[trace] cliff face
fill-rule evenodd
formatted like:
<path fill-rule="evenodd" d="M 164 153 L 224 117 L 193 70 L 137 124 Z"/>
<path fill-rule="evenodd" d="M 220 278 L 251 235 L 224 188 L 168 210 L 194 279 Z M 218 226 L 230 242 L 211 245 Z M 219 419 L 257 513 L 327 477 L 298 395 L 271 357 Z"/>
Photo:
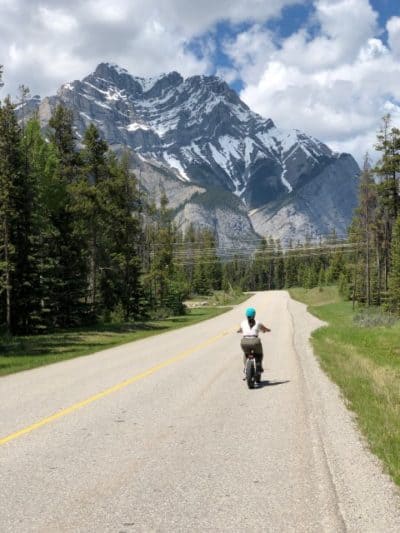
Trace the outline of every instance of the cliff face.
<path fill-rule="evenodd" d="M 73 109 L 78 139 L 89 123 L 93 122 L 114 149 L 129 147 L 134 154 L 131 162 L 146 190 L 156 189 L 162 183 L 176 211 L 177 220 L 182 226 L 192 221 L 198 224 L 211 226 L 217 231 L 221 241 L 235 243 L 240 235 L 247 235 L 248 242 L 256 237 L 252 225 L 259 234 L 283 238 L 301 238 L 305 233 L 324 234 L 333 229 L 342 234 L 350 220 L 356 201 L 358 167 L 351 155 L 334 153 L 323 143 L 297 130 L 283 131 L 276 127 L 271 119 L 265 119 L 250 110 L 227 84 L 216 77 L 196 76 L 185 79 L 175 72 L 151 79 L 137 78 L 115 65 L 101 63 L 94 72 L 82 80 L 62 85 L 57 95 L 29 103 L 30 108 L 38 108 L 41 121 L 45 126 L 53 108 L 60 102 Z"/>

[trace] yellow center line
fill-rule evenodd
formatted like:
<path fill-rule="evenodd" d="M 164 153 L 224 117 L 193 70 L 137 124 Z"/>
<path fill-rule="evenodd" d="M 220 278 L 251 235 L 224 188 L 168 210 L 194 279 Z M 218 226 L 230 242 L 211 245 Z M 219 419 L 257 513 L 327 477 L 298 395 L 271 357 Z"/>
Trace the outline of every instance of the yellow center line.
<path fill-rule="evenodd" d="M 0 439 L 0 446 L 34 431 L 82 408 L 90 404 L 117 392 L 126 387 L 159 371 L 160 370 L 177 362 L 202 349 L 214 343 L 227 335 L 231 331 L 225 331 L 209 339 L 194 347 L 184 351 L 173 357 L 143 372 L 125 380 L 111 387 L 80 402 L 74 404 L 67 408 L 63 409 L 52 415 L 42 419 L 37 422 L 8 435 Z"/>

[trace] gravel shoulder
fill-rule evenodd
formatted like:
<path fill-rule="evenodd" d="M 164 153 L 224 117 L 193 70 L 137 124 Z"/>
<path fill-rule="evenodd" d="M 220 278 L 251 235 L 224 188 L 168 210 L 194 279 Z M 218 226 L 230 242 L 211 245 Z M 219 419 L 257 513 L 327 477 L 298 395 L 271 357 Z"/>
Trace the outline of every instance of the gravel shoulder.
<path fill-rule="evenodd" d="M 382 463 L 369 451 L 367 443 L 358 430 L 354 415 L 347 409 L 339 388 L 332 383 L 320 367 L 309 342 L 310 335 L 315 329 L 325 324 L 307 312 L 307 306 L 291 299 L 287 302 L 294 326 L 294 343 L 295 351 L 304 375 L 304 397 L 309 409 L 309 419 L 314 425 L 313 430 L 318 437 L 318 447 L 324 455 L 336 496 L 339 510 L 347 529 L 351 531 L 377 532 L 400 531 L 400 492 L 389 476 L 384 473 Z"/>

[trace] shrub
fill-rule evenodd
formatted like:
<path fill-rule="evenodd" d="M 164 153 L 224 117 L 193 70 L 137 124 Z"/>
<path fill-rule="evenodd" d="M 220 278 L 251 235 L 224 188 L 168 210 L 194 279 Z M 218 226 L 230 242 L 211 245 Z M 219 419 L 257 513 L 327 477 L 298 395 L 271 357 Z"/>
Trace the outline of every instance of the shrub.
<path fill-rule="evenodd" d="M 376 327 L 390 327 L 394 325 L 399 319 L 388 313 L 386 313 L 378 309 L 366 309 L 356 314 L 353 318 L 353 322 L 359 326 L 367 328 Z"/>

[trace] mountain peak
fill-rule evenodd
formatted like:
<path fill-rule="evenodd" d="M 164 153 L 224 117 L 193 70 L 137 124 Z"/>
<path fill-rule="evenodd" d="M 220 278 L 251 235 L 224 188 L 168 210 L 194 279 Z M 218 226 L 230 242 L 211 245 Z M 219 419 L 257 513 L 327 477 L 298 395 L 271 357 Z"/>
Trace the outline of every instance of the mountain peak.
<path fill-rule="evenodd" d="M 117 150 L 125 146 L 132 150 L 143 164 L 149 164 L 154 171 L 156 165 L 160 172 L 172 176 L 181 186 L 224 191 L 248 209 L 254 211 L 253 224 L 261 234 L 271 234 L 273 228 L 282 237 L 296 230 L 306 220 L 310 221 L 308 228 L 315 227 L 325 231 L 329 224 L 343 232 L 356 202 L 356 176 L 359 170 L 352 157 L 339 157 L 324 144 L 298 130 L 282 131 L 270 119 L 264 118 L 251 110 L 225 81 L 216 76 L 200 75 L 184 78 L 175 71 L 152 77 L 136 77 L 114 63 L 99 63 L 93 73 L 82 80 L 65 84 L 55 97 L 47 98 L 47 104 L 40 106 L 41 119 L 44 125 L 58 101 L 74 110 L 77 137 L 81 139 L 88 124 L 95 123 L 111 146 Z M 327 216 L 325 205 L 331 205 L 332 217 Z"/>
<path fill-rule="evenodd" d="M 157 76 L 151 77 L 134 77 L 135 81 L 136 81 L 141 85 L 143 92 L 150 92 L 154 87 L 158 87 L 158 92 L 168 87 L 175 87 L 179 85 L 184 81 L 181 75 L 177 71 L 173 71 L 169 73 L 163 73 Z"/>
<path fill-rule="evenodd" d="M 130 75 L 126 69 L 121 67 L 115 63 L 109 62 L 103 62 L 99 64 L 98 64 L 94 72 L 94 75 L 99 75 L 97 76 L 101 77 L 100 74 L 105 73 L 114 73 L 114 72 L 120 75 Z"/>

